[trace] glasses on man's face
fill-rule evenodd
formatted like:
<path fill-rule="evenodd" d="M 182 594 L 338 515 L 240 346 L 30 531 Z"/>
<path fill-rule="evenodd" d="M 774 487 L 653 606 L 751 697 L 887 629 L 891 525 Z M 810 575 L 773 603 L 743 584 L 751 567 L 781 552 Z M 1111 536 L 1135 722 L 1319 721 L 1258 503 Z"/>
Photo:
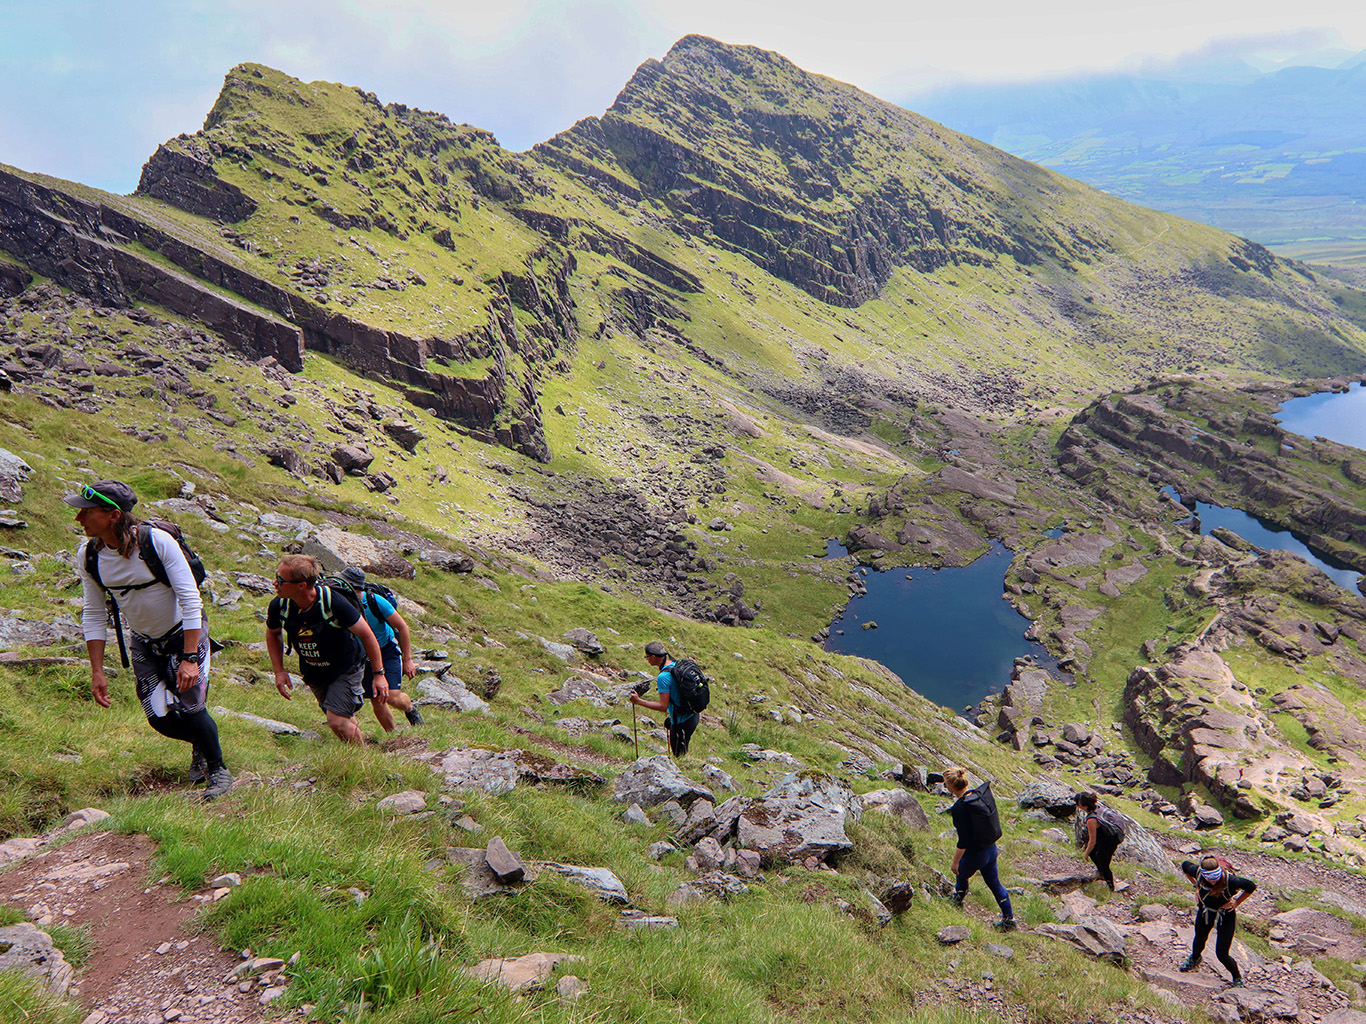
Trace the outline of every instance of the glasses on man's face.
<path fill-rule="evenodd" d="M 105 503 L 116 510 L 122 511 L 121 507 L 112 499 L 87 484 L 82 487 L 81 493 L 81 497 L 88 501 L 92 501 L 97 500 Z"/>
<path fill-rule="evenodd" d="M 275 577 L 275 581 L 276 585 L 290 585 L 299 582 L 294 580 L 285 578 L 277 574 Z"/>

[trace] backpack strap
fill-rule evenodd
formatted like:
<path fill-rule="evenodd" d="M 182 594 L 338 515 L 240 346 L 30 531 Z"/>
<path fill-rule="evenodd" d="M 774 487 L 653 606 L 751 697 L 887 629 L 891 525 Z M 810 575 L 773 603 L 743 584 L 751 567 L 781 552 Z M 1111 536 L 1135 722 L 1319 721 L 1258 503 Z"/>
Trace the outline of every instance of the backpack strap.
<path fill-rule="evenodd" d="M 99 573 L 98 556 L 104 545 L 102 539 L 91 537 L 85 545 L 85 571 L 101 589 L 105 591 L 106 595 L 110 596 L 109 588 L 105 588 Z"/>
<path fill-rule="evenodd" d="M 138 527 L 139 552 L 144 563 L 152 574 L 155 581 L 163 585 L 170 586 L 169 576 L 153 540 L 153 527 L 144 523 Z"/>

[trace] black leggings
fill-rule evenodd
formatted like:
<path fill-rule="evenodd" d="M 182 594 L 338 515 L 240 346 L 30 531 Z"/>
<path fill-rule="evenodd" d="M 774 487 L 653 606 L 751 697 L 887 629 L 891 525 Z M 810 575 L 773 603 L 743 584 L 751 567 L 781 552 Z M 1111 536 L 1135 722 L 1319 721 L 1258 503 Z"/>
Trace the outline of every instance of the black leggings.
<path fill-rule="evenodd" d="M 1096 867 L 1100 878 L 1106 882 L 1109 888 L 1113 890 L 1115 886 L 1114 876 L 1111 867 L 1111 862 L 1117 848 L 1117 844 L 1102 844 L 1098 840 L 1088 857 Z"/>
<path fill-rule="evenodd" d="M 1195 931 L 1191 956 L 1198 959 L 1204 948 L 1211 929 L 1215 931 L 1215 955 L 1220 962 L 1230 973 L 1234 979 L 1240 978 L 1240 969 L 1238 963 L 1229 953 L 1236 926 L 1236 911 L 1229 910 L 1221 911 L 1208 910 L 1197 904 L 1195 923 Z"/>
<path fill-rule="evenodd" d="M 205 758 L 210 772 L 224 766 L 216 724 L 205 708 L 195 712 L 168 711 L 165 715 L 148 719 L 150 725 L 162 735 L 192 744 Z"/>

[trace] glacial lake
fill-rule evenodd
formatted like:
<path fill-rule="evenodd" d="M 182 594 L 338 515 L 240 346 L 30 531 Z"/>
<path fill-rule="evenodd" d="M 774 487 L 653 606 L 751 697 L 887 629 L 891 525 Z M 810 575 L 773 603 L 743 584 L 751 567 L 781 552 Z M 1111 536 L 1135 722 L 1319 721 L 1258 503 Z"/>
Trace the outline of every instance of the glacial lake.
<path fill-rule="evenodd" d="M 1263 549 L 1284 551 L 1295 554 L 1321 570 L 1340 586 L 1352 593 L 1359 593 L 1358 585 L 1362 574 L 1334 560 L 1326 559 L 1312 551 L 1302 539 L 1291 531 L 1283 530 L 1243 511 L 1196 501 L 1194 517 L 1201 535 L 1207 535 L 1214 529 L 1222 527 L 1236 534 L 1243 539 Z M 1171 486 L 1163 487 L 1161 491 L 1181 503 L 1181 497 Z M 1191 504 L 1182 502 L 1189 508 Z"/>
<path fill-rule="evenodd" d="M 1286 429 L 1307 437 L 1324 437 L 1339 443 L 1366 450 L 1366 389 L 1359 383 L 1352 383 L 1346 393 L 1325 392 L 1293 399 L 1283 404 L 1277 416 L 1278 422 Z"/>
<path fill-rule="evenodd" d="M 1066 678 L 1044 646 L 1023 637 L 1031 622 L 1003 599 L 1004 578 L 1013 554 L 995 541 L 986 555 L 962 568 L 870 570 L 864 580 L 868 594 L 852 599 L 831 626 L 826 650 L 877 660 L 898 674 L 909 687 L 934 702 L 958 711 L 1004 689 L 1011 677 L 1015 657 L 1032 655 L 1037 664 L 1059 678 Z M 835 557 L 846 552 L 831 541 L 826 554 Z M 875 620 L 877 628 L 864 630 L 862 624 Z"/>

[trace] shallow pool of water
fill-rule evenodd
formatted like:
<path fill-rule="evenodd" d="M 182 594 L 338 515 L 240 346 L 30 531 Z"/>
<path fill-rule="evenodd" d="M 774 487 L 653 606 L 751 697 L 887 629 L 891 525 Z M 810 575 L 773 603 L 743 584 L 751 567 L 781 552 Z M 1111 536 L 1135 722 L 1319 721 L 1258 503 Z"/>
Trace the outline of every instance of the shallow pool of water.
<path fill-rule="evenodd" d="M 1193 517 L 1202 536 L 1217 528 L 1228 529 L 1243 539 L 1263 549 L 1284 551 L 1295 554 L 1321 570 L 1346 590 L 1356 594 L 1362 574 L 1338 562 L 1317 554 L 1296 534 L 1279 528 L 1243 511 L 1196 501 Z M 1180 502 L 1180 496 L 1172 487 L 1164 487 L 1162 491 Z"/>
<path fill-rule="evenodd" d="M 1340 443 L 1366 450 L 1366 388 L 1354 382 L 1346 393 L 1325 392 L 1293 399 L 1283 404 L 1277 416 L 1278 422 L 1286 429 L 1307 437 L 1324 437 Z"/>
<path fill-rule="evenodd" d="M 898 674 L 911 689 L 942 705 L 958 710 L 1002 689 L 1009 682 L 1015 657 L 1032 655 L 1040 666 L 1060 675 L 1056 661 L 1042 644 L 1023 638 L 1031 623 L 1003 599 L 1004 576 L 1012 558 L 1011 552 L 995 542 L 987 554 L 962 568 L 871 570 L 864 579 L 868 593 L 852 600 L 832 625 L 826 650 L 876 659 Z M 861 628 L 869 621 L 878 623 L 875 629 Z M 836 546 L 830 554 L 843 552 Z"/>

